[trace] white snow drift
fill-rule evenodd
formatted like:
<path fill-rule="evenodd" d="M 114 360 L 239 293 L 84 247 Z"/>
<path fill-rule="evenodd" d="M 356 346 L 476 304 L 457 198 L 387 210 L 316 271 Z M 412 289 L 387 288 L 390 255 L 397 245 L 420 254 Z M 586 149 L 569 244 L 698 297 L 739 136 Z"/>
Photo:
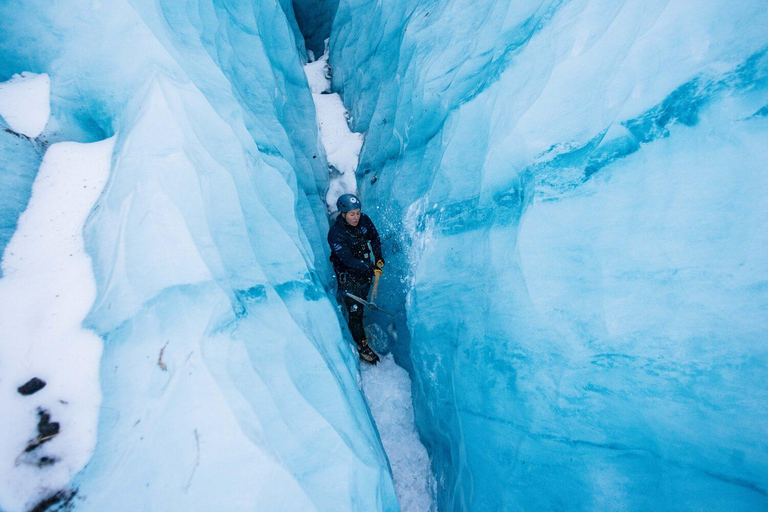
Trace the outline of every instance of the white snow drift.
<path fill-rule="evenodd" d="M 0 470 L 4 478 L 0 491 L 0 502 L 7 511 L 25 510 L 34 504 L 35 497 L 58 491 L 88 462 L 95 446 L 100 403 L 99 364 L 102 351 L 102 340 L 81 325 L 96 296 L 96 284 L 93 276 L 91 260 L 84 247 L 83 227 L 109 176 L 114 137 L 106 140 L 89 144 L 66 142 L 51 145 L 46 154 L 34 184 L 29 206 L 19 219 L 19 227 L 7 247 L 2 263 L 4 277 L 0 282 L 0 331 L 5 339 L 0 345 L 0 377 L 13 385 L 0 387 Z M 60 434 L 35 450 L 25 454 L 25 448 L 37 435 L 38 410 L 49 410 L 51 421 L 60 423 Z M 15 388 L 36 376 L 48 383 L 41 391 L 29 396 L 19 395 Z M 38 468 L 42 456 L 54 463 Z"/>
<path fill-rule="evenodd" d="M 317 124 L 320 134 L 321 142 L 326 152 L 328 163 L 337 170 L 338 174 L 332 173 L 326 200 L 328 206 L 331 211 L 337 210 L 335 204 L 338 197 L 343 194 L 357 192 L 357 187 L 355 174 L 363 141 L 363 135 L 350 130 L 347 120 L 349 115 L 339 94 L 330 92 L 331 83 L 329 78 L 328 53 L 326 52 L 321 58 L 306 65 L 305 70 L 315 104 Z"/>
<path fill-rule="evenodd" d="M 0 84 L 0 114 L 5 120 L 10 128 L 18 133 L 34 138 L 40 135 L 44 129 L 50 116 L 50 80 L 48 74 L 38 74 L 25 72 L 20 75 L 15 75 L 9 80 Z"/>

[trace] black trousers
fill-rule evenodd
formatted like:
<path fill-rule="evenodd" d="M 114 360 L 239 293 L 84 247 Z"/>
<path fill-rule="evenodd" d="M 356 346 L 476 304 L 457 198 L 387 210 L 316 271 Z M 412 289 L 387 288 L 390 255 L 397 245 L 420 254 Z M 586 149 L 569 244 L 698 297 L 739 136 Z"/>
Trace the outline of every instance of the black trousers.
<path fill-rule="evenodd" d="M 366 336 L 363 324 L 364 310 L 364 305 L 347 296 L 346 293 L 350 293 L 366 301 L 371 285 L 371 278 L 366 276 L 357 276 L 347 273 L 337 273 L 337 279 L 339 292 L 342 298 L 347 314 L 347 320 L 349 328 L 354 340 L 358 346 L 366 339 Z"/>

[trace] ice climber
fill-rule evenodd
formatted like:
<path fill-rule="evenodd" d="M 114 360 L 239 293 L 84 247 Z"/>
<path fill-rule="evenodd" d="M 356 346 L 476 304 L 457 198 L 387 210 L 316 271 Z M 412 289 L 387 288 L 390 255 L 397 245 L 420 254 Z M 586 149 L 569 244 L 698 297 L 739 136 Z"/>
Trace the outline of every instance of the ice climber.
<path fill-rule="evenodd" d="M 331 250 L 331 259 L 337 279 L 338 286 L 347 314 L 349 329 L 357 345 L 360 358 L 369 363 L 374 364 L 379 361 L 379 357 L 368 345 L 363 325 L 364 305 L 351 298 L 348 293 L 366 301 L 374 275 L 381 275 L 384 264 L 381 249 L 381 242 L 377 231 L 370 218 L 361 212 L 361 202 L 354 194 L 343 194 L 337 201 L 337 207 L 340 213 L 329 231 L 328 240 Z"/>

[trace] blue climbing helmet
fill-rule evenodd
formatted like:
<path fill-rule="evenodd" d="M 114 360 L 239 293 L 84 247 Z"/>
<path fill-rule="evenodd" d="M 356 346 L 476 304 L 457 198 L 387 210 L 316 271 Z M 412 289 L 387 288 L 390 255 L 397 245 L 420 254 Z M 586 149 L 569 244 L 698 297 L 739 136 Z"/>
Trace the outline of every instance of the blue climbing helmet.
<path fill-rule="evenodd" d="M 342 194 L 338 199 L 336 203 L 337 209 L 341 212 L 347 212 L 356 209 L 360 209 L 362 205 L 358 197 L 353 194 Z"/>

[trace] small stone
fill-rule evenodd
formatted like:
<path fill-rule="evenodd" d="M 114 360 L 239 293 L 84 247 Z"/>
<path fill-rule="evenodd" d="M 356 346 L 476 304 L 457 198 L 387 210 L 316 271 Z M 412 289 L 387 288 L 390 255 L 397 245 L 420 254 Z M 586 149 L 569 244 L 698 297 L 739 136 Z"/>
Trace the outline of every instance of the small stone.
<path fill-rule="evenodd" d="M 60 426 L 58 422 L 50 422 L 50 414 L 46 411 L 39 411 L 39 415 L 40 419 L 38 425 L 38 429 L 39 437 L 42 439 L 53 437 L 59 433 Z"/>
<path fill-rule="evenodd" d="M 54 457 L 42 456 L 38 461 L 36 465 L 39 467 L 43 467 L 50 466 L 54 464 L 58 461 L 58 459 Z"/>
<path fill-rule="evenodd" d="M 55 493 L 50 495 L 37 503 L 34 507 L 30 509 L 30 512 L 44 512 L 52 510 L 70 510 L 72 506 L 72 502 L 77 493 L 77 490 L 60 490 Z"/>
<path fill-rule="evenodd" d="M 33 394 L 40 390 L 46 386 L 46 382 L 36 377 L 34 377 L 26 383 L 17 389 L 20 394 L 26 396 Z"/>
<path fill-rule="evenodd" d="M 31 452 L 35 450 L 58 435 L 60 431 L 60 424 L 57 422 L 51 422 L 50 419 L 51 418 L 50 414 L 46 409 L 38 408 L 39 421 L 37 426 L 38 434 L 37 438 L 29 442 L 24 451 L 27 453 Z"/>

